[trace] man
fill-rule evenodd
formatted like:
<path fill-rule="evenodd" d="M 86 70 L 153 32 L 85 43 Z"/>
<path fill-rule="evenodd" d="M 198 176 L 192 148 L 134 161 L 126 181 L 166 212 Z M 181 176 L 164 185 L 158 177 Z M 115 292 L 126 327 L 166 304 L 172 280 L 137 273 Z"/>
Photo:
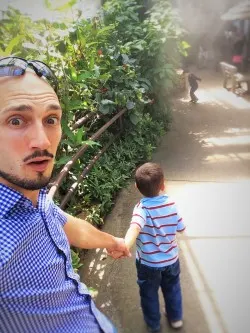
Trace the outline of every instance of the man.
<path fill-rule="evenodd" d="M 118 251 L 120 256 L 131 256 L 123 240 L 100 231 L 84 221 L 73 217 L 60 210 L 47 196 L 44 188 L 50 180 L 57 148 L 61 137 L 61 127 L 60 123 L 62 112 L 56 93 L 46 80 L 56 83 L 51 69 L 41 62 L 27 62 L 23 59 L 12 57 L 0 59 L 0 208 L 0 333 L 95 333 L 99 332 L 112 333 L 116 331 L 112 324 L 95 306 L 85 285 L 79 281 L 79 277 L 73 271 L 70 255 L 70 244 L 80 248 L 107 248 L 108 252 Z"/>

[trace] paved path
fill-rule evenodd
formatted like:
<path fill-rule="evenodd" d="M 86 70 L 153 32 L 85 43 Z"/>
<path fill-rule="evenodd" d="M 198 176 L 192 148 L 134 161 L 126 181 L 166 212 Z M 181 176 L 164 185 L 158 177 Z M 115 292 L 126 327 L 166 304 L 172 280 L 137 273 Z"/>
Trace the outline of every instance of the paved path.
<path fill-rule="evenodd" d="M 250 259 L 250 206 L 249 202 L 250 184 L 250 102 L 235 96 L 221 88 L 220 80 L 208 73 L 199 73 L 204 79 L 197 94 L 201 101 L 195 105 L 188 103 L 188 97 L 179 98 L 174 102 L 173 122 L 172 129 L 165 136 L 153 159 L 163 165 L 168 183 L 168 191 L 176 200 L 187 225 L 187 233 L 179 238 L 181 254 L 185 325 L 180 332 L 193 333 L 246 333 L 250 332 Z M 133 260 L 113 261 L 109 258 L 105 259 L 105 255 L 101 249 L 89 252 L 82 271 L 82 280 L 89 286 L 96 290 L 96 303 L 114 322 L 121 333 L 142 333 L 146 332 L 140 308 L 135 269 Z M 123 190 L 118 197 L 113 211 L 107 219 L 104 230 L 123 237 L 129 223 L 133 207 L 140 197 L 132 184 Z M 172 332 L 163 316 L 162 321 L 163 332 Z M 164 308 L 162 302 L 162 313 Z"/>

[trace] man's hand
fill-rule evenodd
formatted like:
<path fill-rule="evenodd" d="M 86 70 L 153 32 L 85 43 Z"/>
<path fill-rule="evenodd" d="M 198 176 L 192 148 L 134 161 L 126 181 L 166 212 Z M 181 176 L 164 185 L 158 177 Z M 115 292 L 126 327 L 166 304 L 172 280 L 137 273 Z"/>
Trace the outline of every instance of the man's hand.
<path fill-rule="evenodd" d="M 108 255 L 112 257 L 114 259 L 130 257 L 132 256 L 129 250 L 125 244 L 124 239 L 116 237 L 114 237 L 115 243 L 115 245 L 111 247 L 107 248 L 106 248 Z"/>

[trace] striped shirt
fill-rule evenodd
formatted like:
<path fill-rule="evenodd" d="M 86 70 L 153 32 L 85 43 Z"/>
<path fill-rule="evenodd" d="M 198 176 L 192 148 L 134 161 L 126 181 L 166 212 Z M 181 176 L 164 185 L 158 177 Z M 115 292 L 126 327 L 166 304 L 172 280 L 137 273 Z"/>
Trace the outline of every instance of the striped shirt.
<path fill-rule="evenodd" d="M 79 281 L 79 277 L 72 268 L 69 243 L 62 227 L 66 222 L 66 216 L 47 196 L 44 189 L 40 191 L 37 207 L 33 206 L 31 201 L 18 192 L 0 184 L 0 333 L 7 333 L 114 333 L 114 328 L 109 321 L 95 306 L 85 285 Z"/>
<path fill-rule="evenodd" d="M 185 228 L 182 219 L 179 215 L 175 204 L 166 194 L 151 198 L 144 198 L 135 206 L 131 222 L 131 225 L 135 224 L 139 226 L 141 230 L 136 241 L 136 255 L 137 259 L 140 259 L 142 264 L 153 267 L 162 267 L 170 265 L 177 261 L 178 257 L 178 249 L 176 237 L 176 231 L 183 231 Z"/>

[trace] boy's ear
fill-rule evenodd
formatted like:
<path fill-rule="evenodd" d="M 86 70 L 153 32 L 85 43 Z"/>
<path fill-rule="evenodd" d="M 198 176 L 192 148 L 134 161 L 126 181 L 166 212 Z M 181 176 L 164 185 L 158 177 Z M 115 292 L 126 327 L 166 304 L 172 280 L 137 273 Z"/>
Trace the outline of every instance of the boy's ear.
<path fill-rule="evenodd" d="M 165 190 L 166 186 L 165 185 L 165 181 L 163 179 L 163 182 L 162 182 L 160 190 L 163 191 Z"/>

